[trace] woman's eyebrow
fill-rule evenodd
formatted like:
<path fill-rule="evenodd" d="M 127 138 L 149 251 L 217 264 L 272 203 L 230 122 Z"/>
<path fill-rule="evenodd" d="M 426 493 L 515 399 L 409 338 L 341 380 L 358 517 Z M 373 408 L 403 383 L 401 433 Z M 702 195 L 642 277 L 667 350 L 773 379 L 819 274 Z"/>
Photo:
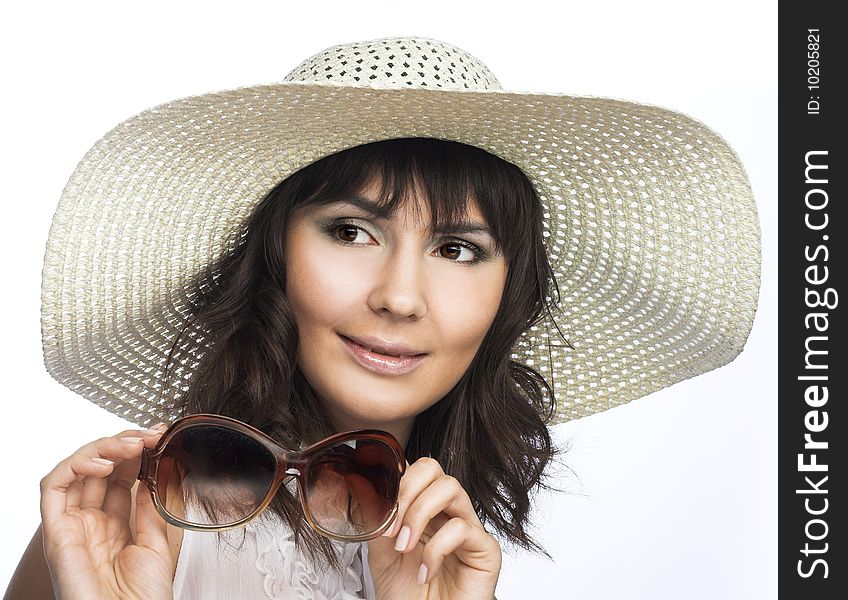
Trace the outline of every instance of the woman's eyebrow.
<path fill-rule="evenodd" d="M 342 199 L 331 202 L 330 205 L 342 205 L 346 204 L 356 207 L 375 219 L 384 221 L 389 219 L 390 215 L 388 208 L 368 199 L 358 195 L 350 195 Z M 479 233 L 495 238 L 492 230 L 485 224 L 475 221 L 463 221 L 444 224 L 434 231 L 435 234 L 460 234 Z"/>

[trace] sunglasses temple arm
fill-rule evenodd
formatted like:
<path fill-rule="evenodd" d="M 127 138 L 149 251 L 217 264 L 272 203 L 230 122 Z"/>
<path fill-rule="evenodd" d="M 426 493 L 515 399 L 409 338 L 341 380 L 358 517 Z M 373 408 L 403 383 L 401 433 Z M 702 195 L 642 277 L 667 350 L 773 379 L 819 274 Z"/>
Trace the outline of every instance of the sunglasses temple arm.
<path fill-rule="evenodd" d="M 137 477 L 137 479 L 143 482 L 147 483 L 149 479 L 150 457 L 150 453 L 149 449 L 145 448 L 142 451 L 140 468 Z"/>

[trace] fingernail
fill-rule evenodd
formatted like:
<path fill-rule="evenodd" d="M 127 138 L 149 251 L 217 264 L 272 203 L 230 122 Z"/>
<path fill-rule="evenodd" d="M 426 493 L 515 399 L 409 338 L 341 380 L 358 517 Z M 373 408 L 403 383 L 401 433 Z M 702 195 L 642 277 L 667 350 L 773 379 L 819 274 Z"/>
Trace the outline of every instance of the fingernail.
<path fill-rule="evenodd" d="M 427 566 L 423 562 L 420 566 L 418 574 L 418 584 L 424 584 L 427 578 L 428 570 Z"/>
<path fill-rule="evenodd" d="M 141 441 L 141 437 L 124 437 L 120 438 L 122 442 L 129 444 L 133 444 L 134 445 Z"/>
<path fill-rule="evenodd" d="M 112 465 L 115 463 L 114 462 L 107 459 L 102 458 L 98 457 L 92 457 L 90 460 L 93 462 L 103 465 L 108 465 L 106 466 Z"/>
<path fill-rule="evenodd" d="M 159 435 L 164 432 L 162 431 L 154 428 L 152 429 L 146 429 L 140 431 L 146 435 Z"/>
<path fill-rule="evenodd" d="M 401 529 L 398 535 L 395 546 L 395 550 L 400 551 L 398 552 L 405 550 L 410 538 L 411 531 L 408 525 L 404 525 Z"/>
<path fill-rule="evenodd" d="M 163 421 L 152 426 L 151 429 L 156 430 L 163 430 L 167 429 L 167 425 Z"/>

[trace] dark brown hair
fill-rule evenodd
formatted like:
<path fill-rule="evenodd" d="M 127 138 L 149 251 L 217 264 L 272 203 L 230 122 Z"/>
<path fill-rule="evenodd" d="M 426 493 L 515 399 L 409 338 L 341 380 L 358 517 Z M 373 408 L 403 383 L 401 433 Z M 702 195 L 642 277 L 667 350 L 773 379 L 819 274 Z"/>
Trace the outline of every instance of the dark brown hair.
<path fill-rule="evenodd" d="M 265 431 L 285 447 L 298 447 L 335 433 L 314 391 L 296 363 L 298 333 L 286 293 L 285 233 L 293 211 L 302 205 L 328 203 L 361 191 L 375 178 L 382 184 L 378 201 L 390 216 L 415 188 L 422 190 L 431 212 L 430 230 L 463 217 L 469 199 L 475 200 L 509 266 L 498 312 L 469 368 L 448 394 L 417 417 L 405 450 L 410 463 L 425 455 L 437 459 L 446 473 L 456 478 L 468 493 L 481 521 L 513 544 L 551 556 L 527 534 L 531 491 L 551 487 L 544 482 L 544 471 L 557 452 L 546 425 L 556 408 L 551 385 L 535 370 L 510 358 L 518 336 L 550 314 L 560 297 L 543 244 L 543 208 L 534 187 L 519 168 L 483 150 L 460 143 L 427 138 L 404 138 L 364 144 L 320 159 L 286 178 L 255 208 L 238 243 L 194 283 L 190 316 L 169 355 L 166 381 L 174 366 L 192 355 L 199 357 L 183 393 L 171 408 L 176 417 L 205 411 L 237 418 Z M 339 566 L 331 543 L 308 528 L 295 496 L 283 485 L 270 508 L 292 525 L 296 545 L 304 542 L 313 560 L 322 553 L 333 567 Z"/>

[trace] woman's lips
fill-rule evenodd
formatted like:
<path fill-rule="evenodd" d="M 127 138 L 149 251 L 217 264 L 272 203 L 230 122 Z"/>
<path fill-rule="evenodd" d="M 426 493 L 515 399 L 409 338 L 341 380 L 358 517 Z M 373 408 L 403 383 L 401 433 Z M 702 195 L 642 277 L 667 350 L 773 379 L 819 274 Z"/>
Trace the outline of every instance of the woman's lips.
<path fill-rule="evenodd" d="M 407 356 L 395 357 L 373 352 L 346 337 L 340 335 L 341 340 L 354 360 L 364 368 L 375 373 L 383 375 L 402 375 L 408 373 L 417 367 L 425 359 L 426 353 L 413 356 Z"/>

